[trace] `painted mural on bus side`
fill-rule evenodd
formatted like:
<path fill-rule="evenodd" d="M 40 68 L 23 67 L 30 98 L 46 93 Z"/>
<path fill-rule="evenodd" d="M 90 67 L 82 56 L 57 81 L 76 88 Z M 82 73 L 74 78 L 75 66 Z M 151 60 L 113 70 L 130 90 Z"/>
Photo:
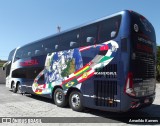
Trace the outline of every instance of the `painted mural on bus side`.
<path fill-rule="evenodd" d="M 65 90 L 69 90 L 67 89 L 73 86 L 74 87 L 80 86 L 84 83 L 83 82 L 90 78 L 96 74 L 96 70 L 104 67 L 110 63 L 114 58 L 116 53 L 119 46 L 116 41 L 111 40 L 101 44 L 88 46 L 84 47 L 67 50 L 63 51 L 55 52 L 52 53 L 47 55 L 45 63 L 45 68 L 38 75 L 34 80 L 33 84 L 32 85 L 32 90 L 37 94 L 48 94 L 52 93 L 53 88 L 57 85 L 59 85 Z M 94 50 L 98 50 L 98 52 L 93 59 L 86 64 L 84 66 L 83 58 L 81 54 L 82 52 L 93 49 Z M 39 84 L 38 81 L 43 74 L 45 79 L 45 84 Z"/>

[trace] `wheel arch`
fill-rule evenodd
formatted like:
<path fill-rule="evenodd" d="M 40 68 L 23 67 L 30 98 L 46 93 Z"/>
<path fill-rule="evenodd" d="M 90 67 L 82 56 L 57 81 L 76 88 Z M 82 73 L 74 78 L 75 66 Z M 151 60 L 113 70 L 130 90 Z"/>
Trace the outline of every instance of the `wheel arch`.
<path fill-rule="evenodd" d="M 14 83 L 15 83 L 13 79 L 11 82 L 11 86 L 10 84 L 11 88 L 10 86 L 11 90 Z"/>
<path fill-rule="evenodd" d="M 64 89 L 59 85 L 56 86 L 55 85 L 52 91 L 52 99 L 54 99 L 54 93 L 57 88 L 59 88 Z"/>
<path fill-rule="evenodd" d="M 70 87 L 67 92 L 66 95 L 67 98 L 69 98 L 69 95 L 72 93 L 70 92 L 76 91 L 80 92 L 81 94 L 81 92 L 78 88 L 74 87 Z"/>

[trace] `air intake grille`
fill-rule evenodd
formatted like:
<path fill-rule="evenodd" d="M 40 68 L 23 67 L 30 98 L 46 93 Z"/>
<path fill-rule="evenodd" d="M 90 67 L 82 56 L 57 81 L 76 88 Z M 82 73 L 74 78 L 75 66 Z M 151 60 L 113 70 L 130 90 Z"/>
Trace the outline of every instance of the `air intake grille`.
<path fill-rule="evenodd" d="M 153 59 L 156 59 L 152 56 L 145 55 L 142 53 L 136 53 L 136 57 L 134 61 L 133 59 L 133 69 L 134 77 L 147 79 L 150 78 L 154 78 L 155 76 L 155 60 Z"/>
<path fill-rule="evenodd" d="M 117 93 L 117 81 L 109 81 L 99 80 L 95 80 L 94 83 L 95 89 L 94 87 L 95 91 L 95 102 L 96 106 L 103 106 L 112 107 L 116 107 L 117 105 L 116 97 Z"/>

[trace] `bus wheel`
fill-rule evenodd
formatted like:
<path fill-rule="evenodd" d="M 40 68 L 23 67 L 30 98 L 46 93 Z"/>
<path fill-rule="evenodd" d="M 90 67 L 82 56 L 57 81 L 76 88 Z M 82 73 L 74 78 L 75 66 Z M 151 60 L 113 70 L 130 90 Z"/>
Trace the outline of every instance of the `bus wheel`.
<path fill-rule="evenodd" d="M 14 82 L 12 82 L 12 90 L 15 94 L 17 92 L 16 83 Z"/>
<path fill-rule="evenodd" d="M 18 82 L 16 87 L 17 89 L 17 93 L 21 93 L 21 86 L 19 82 Z"/>
<path fill-rule="evenodd" d="M 72 109 L 72 110 L 76 111 L 80 111 L 79 112 L 84 110 L 84 107 L 82 105 L 82 97 L 81 93 L 77 91 L 74 91 L 70 94 L 69 99 L 69 104 Z"/>
<path fill-rule="evenodd" d="M 54 100 L 55 104 L 59 107 L 65 107 L 67 104 L 67 100 L 65 95 L 64 94 L 62 89 L 61 88 L 57 88 L 54 93 Z"/>

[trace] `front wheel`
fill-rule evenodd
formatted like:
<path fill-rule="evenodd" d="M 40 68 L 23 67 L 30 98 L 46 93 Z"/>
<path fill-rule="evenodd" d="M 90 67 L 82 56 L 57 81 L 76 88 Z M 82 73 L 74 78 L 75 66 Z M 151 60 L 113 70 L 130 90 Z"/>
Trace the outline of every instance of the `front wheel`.
<path fill-rule="evenodd" d="M 54 103 L 59 107 L 65 107 L 67 104 L 67 100 L 65 95 L 64 94 L 62 89 L 61 88 L 57 88 L 54 93 Z"/>
<path fill-rule="evenodd" d="M 81 93 L 77 91 L 74 91 L 70 94 L 69 99 L 69 104 L 72 109 L 72 110 L 76 111 L 80 111 L 79 112 L 84 110 L 84 108 L 82 104 L 82 98 Z"/>

